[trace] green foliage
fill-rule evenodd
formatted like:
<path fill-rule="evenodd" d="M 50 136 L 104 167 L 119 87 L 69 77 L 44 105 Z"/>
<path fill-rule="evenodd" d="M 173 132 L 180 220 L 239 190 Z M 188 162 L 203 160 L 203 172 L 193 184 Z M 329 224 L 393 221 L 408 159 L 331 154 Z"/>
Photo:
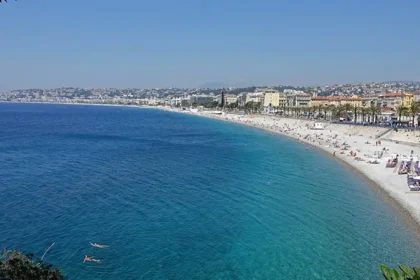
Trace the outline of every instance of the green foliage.
<path fill-rule="evenodd" d="M 420 103 L 417 102 L 413 102 L 409 108 L 409 110 L 408 108 L 410 115 L 411 113 L 412 118 L 413 126 L 415 121 L 415 117 L 420 111 Z"/>
<path fill-rule="evenodd" d="M 40 262 L 33 261 L 33 255 L 31 254 L 25 255 L 18 251 L 5 251 L 0 254 L 0 279 L 3 280 L 61 280 L 65 279 L 62 274 L 61 270 L 55 268 L 51 265 Z"/>
<path fill-rule="evenodd" d="M 380 269 L 383 276 L 386 280 L 420 280 L 420 269 L 419 267 L 413 268 L 407 267 L 409 266 L 399 265 L 399 270 L 389 268 L 384 265 L 380 265 Z"/>
<path fill-rule="evenodd" d="M 230 109 L 234 109 L 238 107 L 238 102 L 234 102 L 236 103 L 231 103 L 226 106 Z"/>
<path fill-rule="evenodd" d="M 218 102 L 216 101 L 208 101 L 210 102 L 205 102 L 200 105 L 204 106 L 206 108 L 216 108 L 218 106 Z"/>
<path fill-rule="evenodd" d="M 221 102 L 220 107 L 223 108 L 225 104 L 224 91 L 222 91 L 221 96 Z"/>
<path fill-rule="evenodd" d="M 369 108 L 361 108 L 360 112 L 362 116 L 362 122 L 365 122 L 365 118 L 366 120 L 365 116 L 369 114 L 370 110 Z"/>
<path fill-rule="evenodd" d="M 396 112 L 399 117 L 399 121 L 401 121 L 401 116 L 406 114 L 409 110 L 410 109 L 404 106 L 400 105 L 395 108 L 396 110 Z"/>
<path fill-rule="evenodd" d="M 261 102 L 256 102 L 250 101 L 245 104 L 245 111 L 251 113 L 253 113 L 258 112 L 261 107 Z"/>
<path fill-rule="evenodd" d="M 377 106 L 371 105 L 369 108 L 369 110 L 372 115 L 372 120 L 375 124 L 377 121 L 377 116 L 380 112 L 380 110 Z"/>

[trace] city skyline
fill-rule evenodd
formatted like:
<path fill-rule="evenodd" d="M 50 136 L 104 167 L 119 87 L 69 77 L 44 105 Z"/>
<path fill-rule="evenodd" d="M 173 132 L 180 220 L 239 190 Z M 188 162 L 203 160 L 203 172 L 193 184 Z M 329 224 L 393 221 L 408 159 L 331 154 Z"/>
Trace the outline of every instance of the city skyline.
<path fill-rule="evenodd" d="M 292 2 L 284 1 L 206 1 L 198 3 L 162 1 L 158 3 L 145 3 L 129 0 L 121 5 L 109 0 L 85 2 L 78 0 L 68 3 L 60 1 L 44 0 L 40 1 L 12 1 L 0 7 L 0 22 L 7 27 L 0 30 L 2 40 L 0 92 L 26 88 L 52 88 L 66 86 L 89 88 L 105 87 L 110 88 L 195 88 L 210 84 L 238 87 L 257 85 L 274 85 L 315 86 L 333 84 L 364 83 L 374 81 L 412 80 L 420 81 L 420 60 L 416 49 L 420 42 L 416 25 L 416 12 L 420 7 L 420 2 L 407 0 L 403 5 L 396 5 L 394 1 L 380 1 L 341 3 L 326 1 L 321 5 L 307 1 Z"/>

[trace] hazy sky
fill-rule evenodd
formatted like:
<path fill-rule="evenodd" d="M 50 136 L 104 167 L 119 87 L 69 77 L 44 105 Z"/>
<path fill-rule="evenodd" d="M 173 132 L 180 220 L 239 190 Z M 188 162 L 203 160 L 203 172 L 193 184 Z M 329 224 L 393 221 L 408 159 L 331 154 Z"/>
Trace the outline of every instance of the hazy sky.
<path fill-rule="evenodd" d="M 222 82 L 229 85 L 268 84 L 274 85 L 283 84 L 303 85 L 394 80 L 420 80 L 420 0 L 329 0 L 288 1 L 274 0 L 146 0 L 20 0 L 16 2 L 0 3 L 0 91 L 20 88 L 69 86 L 92 87 L 193 87 L 209 82 Z"/>

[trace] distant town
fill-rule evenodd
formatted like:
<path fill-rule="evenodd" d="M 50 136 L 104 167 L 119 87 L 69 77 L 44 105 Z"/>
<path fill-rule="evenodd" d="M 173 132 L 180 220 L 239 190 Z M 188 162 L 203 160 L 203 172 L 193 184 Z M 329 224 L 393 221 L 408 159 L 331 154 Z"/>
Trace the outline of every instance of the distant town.
<path fill-rule="evenodd" d="M 262 87 L 230 88 L 221 88 L 217 89 L 203 88 L 192 89 L 172 88 L 139 89 L 135 88 L 122 89 L 110 88 L 89 88 L 67 87 L 48 89 L 21 89 L 0 93 L 0 101 L 20 102 L 107 104 L 150 106 L 165 106 L 185 108 L 197 107 L 206 108 L 214 108 L 222 105 L 228 109 L 250 108 L 255 111 L 264 111 L 270 113 L 295 109 L 314 108 L 333 106 L 339 107 L 347 104 L 353 108 L 377 107 L 379 110 L 378 114 L 396 113 L 398 107 L 404 107 L 408 108 L 414 103 L 420 102 L 420 82 L 382 82 L 374 83 L 332 85 L 317 87 L 269 86 Z"/>

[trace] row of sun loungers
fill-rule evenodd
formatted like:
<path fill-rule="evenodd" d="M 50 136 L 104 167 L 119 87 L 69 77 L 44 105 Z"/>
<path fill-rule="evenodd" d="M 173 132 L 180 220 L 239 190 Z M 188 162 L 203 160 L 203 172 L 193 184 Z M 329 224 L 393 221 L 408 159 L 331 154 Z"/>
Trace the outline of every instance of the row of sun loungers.
<path fill-rule="evenodd" d="M 402 161 L 400 167 L 398 171 L 398 174 L 408 174 L 411 168 L 411 166 L 412 162 L 410 161 Z"/>
<path fill-rule="evenodd" d="M 407 183 L 410 190 L 411 191 L 420 191 L 420 180 L 416 180 L 412 175 L 407 174 Z"/>

